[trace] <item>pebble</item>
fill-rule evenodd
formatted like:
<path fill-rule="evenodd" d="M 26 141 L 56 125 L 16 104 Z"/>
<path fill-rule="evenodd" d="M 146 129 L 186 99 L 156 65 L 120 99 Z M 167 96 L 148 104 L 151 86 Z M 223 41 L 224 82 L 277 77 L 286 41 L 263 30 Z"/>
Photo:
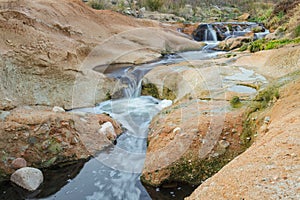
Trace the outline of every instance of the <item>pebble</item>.
<path fill-rule="evenodd" d="M 53 112 L 62 113 L 66 111 L 62 108 L 62 107 L 54 106 L 52 110 Z"/>
<path fill-rule="evenodd" d="M 26 167 L 19 169 L 12 174 L 10 178 L 11 181 L 17 185 L 29 191 L 35 191 L 40 185 L 43 181 L 43 176 L 42 172 L 38 169 L 29 167 Z"/>
<path fill-rule="evenodd" d="M 270 121 L 270 117 L 269 116 L 265 117 L 264 122 L 264 123 L 268 124 Z"/>
<path fill-rule="evenodd" d="M 27 163 L 25 159 L 23 158 L 17 158 L 13 160 L 11 164 L 12 168 L 15 169 L 19 169 L 27 166 Z"/>
<path fill-rule="evenodd" d="M 221 147 L 225 149 L 229 147 L 230 145 L 231 144 L 227 141 L 225 140 L 221 140 L 218 142 Z"/>

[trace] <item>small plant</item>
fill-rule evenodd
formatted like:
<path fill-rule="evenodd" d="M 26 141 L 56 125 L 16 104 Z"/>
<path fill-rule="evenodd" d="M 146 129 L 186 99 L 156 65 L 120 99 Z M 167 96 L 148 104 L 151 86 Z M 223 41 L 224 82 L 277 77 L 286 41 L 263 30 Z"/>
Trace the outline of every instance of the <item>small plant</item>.
<path fill-rule="evenodd" d="M 147 0 L 146 4 L 148 8 L 152 11 L 157 11 L 162 7 L 163 3 L 163 1 L 161 0 Z"/>
<path fill-rule="evenodd" d="M 249 45 L 245 43 L 246 44 L 244 44 L 240 47 L 239 51 L 242 52 L 247 50 Z"/>
<path fill-rule="evenodd" d="M 230 103 L 233 108 L 237 108 L 241 107 L 241 102 L 239 97 L 237 96 L 236 96 L 232 97 L 232 99 L 230 101 Z"/>
<path fill-rule="evenodd" d="M 252 53 L 260 51 L 264 49 L 263 42 L 264 44 L 264 39 L 260 39 L 255 41 L 251 43 L 250 42 L 250 47 L 249 49 L 251 53 L 252 51 Z"/>
<path fill-rule="evenodd" d="M 88 4 L 88 5 L 94 9 L 99 10 L 104 10 L 105 8 L 105 3 L 101 0 L 91 0 L 93 1 L 89 1 Z"/>
<path fill-rule="evenodd" d="M 295 31 L 295 37 L 299 37 L 300 35 L 300 25 L 298 25 L 295 29 L 294 33 Z"/>

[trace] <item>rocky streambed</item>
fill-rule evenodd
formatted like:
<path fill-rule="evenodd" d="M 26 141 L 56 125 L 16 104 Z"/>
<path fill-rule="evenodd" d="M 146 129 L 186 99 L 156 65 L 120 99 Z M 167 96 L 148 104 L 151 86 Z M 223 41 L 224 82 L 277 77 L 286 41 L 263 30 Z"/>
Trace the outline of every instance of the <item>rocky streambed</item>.
<path fill-rule="evenodd" d="M 255 161 L 260 168 L 261 184 L 252 178 L 258 175 L 252 170 L 249 177 L 242 172 L 236 173 L 251 181 L 243 188 L 253 187 L 257 194 L 267 191 L 269 195 L 296 196 L 298 160 L 297 141 L 297 122 L 298 83 L 291 86 L 292 90 L 284 93 L 285 100 L 281 103 L 279 88 L 289 82 L 297 80 L 299 67 L 299 45 L 289 46 L 282 49 L 254 53 L 238 53 L 216 56 L 223 52 L 213 52 L 206 48 L 200 51 L 172 54 L 187 50 L 200 49 L 202 44 L 188 39 L 181 34 L 171 30 L 166 24 L 160 24 L 152 21 L 131 19 L 110 11 L 95 11 L 88 8 L 80 1 L 63 0 L 59 3 L 50 1 L 16 1 L 13 6 L 0 11 L 1 31 L 3 38 L 0 42 L 1 49 L 0 114 L 1 151 L 0 176 L 7 181 L 0 183 L 1 199 L 68 199 L 72 198 L 101 199 L 181 199 L 190 194 L 197 184 L 203 184 L 191 197 L 196 199 L 207 191 L 220 197 L 224 192 L 221 186 L 224 175 L 233 177 L 229 188 L 225 190 L 232 193 L 234 199 L 237 191 L 240 198 L 247 194 L 252 200 L 254 195 L 242 193 L 245 189 L 237 190 L 239 177 L 231 176 L 238 169 L 249 169 L 243 165 L 251 166 L 251 157 L 257 157 Z M 26 166 L 43 169 L 44 183 L 34 192 L 26 191 L 6 180 L 17 169 Z M 283 123 L 292 124 L 289 137 L 284 137 L 280 117 L 287 115 Z M 262 141 L 239 157 L 234 158 L 254 141 Z M 278 169 L 276 178 L 264 170 L 264 166 Z M 275 103 L 276 109 L 287 108 L 289 112 L 272 110 L 268 113 L 263 112 Z M 267 84 L 283 76 L 280 84 L 264 89 Z M 169 54 L 173 55 L 156 63 L 140 65 Z M 236 44 L 229 39 L 222 44 L 231 49 Z M 256 190 L 259 185 L 271 186 L 274 182 L 275 186 L 267 190 Z M 274 158 L 270 145 L 275 144 L 278 148 Z M 222 167 L 232 160 L 232 170 Z M 225 24 L 230 31 L 239 27 L 230 25 Z M 283 139 L 284 144 L 277 140 L 272 140 L 273 136 Z M 215 178 L 205 180 L 221 169 Z M 254 156 L 258 154 L 267 154 L 267 158 Z M 216 23 L 215 28 L 228 30 Z M 295 167 L 290 167 L 291 163 L 296 163 Z M 76 110 L 81 107 L 91 107 Z"/>

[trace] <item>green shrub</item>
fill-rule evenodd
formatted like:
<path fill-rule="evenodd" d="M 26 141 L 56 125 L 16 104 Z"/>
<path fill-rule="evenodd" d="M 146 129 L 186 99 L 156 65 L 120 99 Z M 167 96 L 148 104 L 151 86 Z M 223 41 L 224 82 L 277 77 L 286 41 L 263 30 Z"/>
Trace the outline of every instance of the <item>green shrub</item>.
<path fill-rule="evenodd" d="M 163 4 L 163 1 L 161 0 L 147 0 L 147 1 L 146 3 L 148 8 L 152 11 L 158 11 L 160 7 L 161 8 Z"/>
<path fill-rule="evenodd" d="M 300 42 L 300 38 L 295 38 L 297 39 L 288 39 L 270 40 L 261 39 L 250 43 L 250 52 L 255 52 L 263 50 L 269 50 L 279 48 L 289 44 L 299 44 Z"/>
<path fill-rule="evenodd" d="M 262 44 L 266 41 L 264 39 L 260 39 L 258 40 L 257 40 L 253 42 L 250 43 L 250 49 L 249 49 L 252 53 L 260 51 L 264 49 L 264 45 Z"/>
<path fill-rule="evenodd" d="M 294 34 L 295 32 L 295 37 L 299 37 L 300 35 L 300 25 L 298 25 L 295 29 Z"/>
<path fill-rule="evenodd" d="M 104 10 L 105 8 L 105 2 L 104 4 L 103 0 L 91 0 L 93 1 L 90 1 L 89 0 L 88 5 L 94 9 L 99 10 Z"/>
<path fill-rule="evenodd" d="M 231 106 L 234 108 L 239 108 L 241 106 L 241 102 L 239 97 L 237 96 L 236 96 L 232 97 L 232 99 L 230 101 Z"/>
<path fill-rule="evenodd" d="M 247 50 L 249 45 L 248 44 L 244 44 L 240 47 L 239 51 L 242 51 L 240 52 L 245 51 Z"/>

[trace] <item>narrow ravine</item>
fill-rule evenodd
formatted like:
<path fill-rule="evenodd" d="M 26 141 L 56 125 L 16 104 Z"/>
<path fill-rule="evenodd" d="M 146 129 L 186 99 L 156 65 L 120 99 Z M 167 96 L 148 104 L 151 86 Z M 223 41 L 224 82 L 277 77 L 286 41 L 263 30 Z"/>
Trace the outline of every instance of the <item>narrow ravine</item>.
<path fill-rule="evenodd" d="M 33 194 L 25 195 L 28 199 L 45 199 L 50 200 L 54 199 L 65 200 L 73 199 L 102 200 L 142 200 L 162 198 L 171 199 L 181 199 L 193 192 L 194 186 L 178 185 L 174 188 L 155 188 L 147 187 L 147 190 L 141 183 L 140 178 L 144 165 L 146 155 L 148 130 L 152 118 L 164 108 L 173 104 L 168 100 L 159 100 L 150 96 L 141 96 L 141 82 L 144 75 L 156 66 L 175 64 L 193 60 L 207 60 L 215 57 L 222 52 L 211 51 L 209 47 L 215 44 L 209 43 L 208 48 L 205 48 L 201 51 L 194 51 L 181 53 L 174 55 L 170 55 L 157 62 L 133 67 L 131 66 L 119 68 L 116 70 L 107 70 L 106 75 L 119 81 L 128 86 L 122 90 L 122 98 L 109 100 L 101 103 L 97 107 L 78 109 L 70 111 L 80 113 L 105 113 L 109 115 L 120 123 L 124 130 L 123 134 L 117 138 L 116 144 L 105 149 L 85 163 L 81 162 L 75 165 L 56 169 L 51 169 L 46 171 L 46 177 L 58 177 L 60 178 L 46 180 L 41 190 Z M 245 69 L 241 69 L 241 74 L 237 74 L 230 76 L 225 76 L 223 81 L 233 86 L 230 90 L 239 90 L 246 91 L 252 88 L 241 88 L 244 86 L 234 86 L 240 79 L 257 78 L 251 71 Z"/>
<path fill-rule="evenodd" d="M 117 140 L 117 144 L 111 146 L 94 158 L 90 159 L 83 167 L 79 173 L 75 178 L 68 180 L 67 184 L 58 190 L 59 191 L 44 199 L 58 199 L 62 200 L 73 199 L 86 199 L 90 200 L 107 199 L 133 200 L 138 199 L 151 199 L 147 191 L 141 183 L 140 178 L 146 154 L 148 127 L 153 117 L 161 110 L 165 107 L 171 105 L 170 101 L 162 101 L 149 96 L 140 96 L 141 92 L 141 80 L 147 72 L 156 66 L 165 64 L 178 63 L 187 59 L 196 59 L 200 60 L 214 57 L 219 53 L 206 51 L 197 51 L 193 52 L 187 52 L 180 55 L 171 55 L 157 62 L 136 67 L 126 67 L 120 70 L 110 72 L 106 75 L 115 78 L 129 86 L 123 90 L 123 94 L 124 98 L 103 102 L 94 108 L 77 109 L 73 112 L 106 113 L 121 123 L 125 131 Z M 193 190 L 186 190 L 189 194 Z M 179 186 L 178 191 L 182 193 L 181 189 Z"/>

